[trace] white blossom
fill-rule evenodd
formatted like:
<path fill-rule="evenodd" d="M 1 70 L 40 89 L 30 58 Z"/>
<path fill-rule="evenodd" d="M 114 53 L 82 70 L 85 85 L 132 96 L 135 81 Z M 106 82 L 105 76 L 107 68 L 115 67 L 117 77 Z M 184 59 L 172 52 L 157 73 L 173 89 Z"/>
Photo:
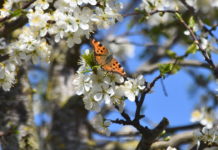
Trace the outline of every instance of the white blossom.
<path fill-rule="evenodd" d="M 3 8 L 0 9 L 0 18 L 3 18 L 10 15 L 10 12 L 12 8 L 13 2 L 14 1 L 5 1 L 3 5 Z"/>
<path fill-rule="evenodd" d="M 49 60 L 48 59 L 50 52 L 50 47 L 45 40 L 35 36 L 37 35 L 31 31 L 29 28 L 25 28 L 21 31 L 23 31 L 19 36 L 19 40 L 10 44 L 8 48 L 9 50 L 9 54 L 13 59 L 14 57 L 14 62 L 15 62 L 19 65 L 21 65 L 22 61 L 23 60 L 28 61 L 26 60 L 32 59 L 32 60 L 34 64 L 38 63 L 40 59 L 47 60 Z"/>
<path fill-rule="evenodd" d="M 203 117 L 203 114 L 198 110 L 194 110 L 192 113 L 191 120 L 189 121 L 194 122 L 200 121 Z"/>
<path fill-rule="evenodd" d="M 96 115 L 92 122 L 93 125 L 95 129 L 102 133 L 106 134 L 108 137 L 110 134 L 110 132 L 108 128 L 109 127 L 111 123 L 107 120 L 103 120 L 105 119 L 101 116 L 103 115 L 97 114 L 99 115 Z"/>
<path fill-rule="evenodd" d="M 141 89 L 142 91 L 145 87 L 144 83 L 145 83 L 144 77 L 141 75 L 140 75 L 135 79 L 128 78 L 127 82 L 126 80 L 123 87 L 122 85 L 122 89 L 124 90 L 124 94 L 130 101 L 134 101 L 136 96 L 138 96 Z"/>
<path fill-rule="evenodd" d="M 111 97 L 111 102 L 116 106 L 118 106 L 119 112 L 123 112 L 125 104 L 124 101 L 123 97 L 124 93 L 120 87 L 116 86 L 115 88 L 115 92 Z"/>
<path fill-rule="evenodd" d="M 199 122 L 207 128 L 210 128 L 208 129 L 212 128 L 217 118 L 216 117 L 215 112 L 211 110 L 212 111 L 209 111 L 205 108 L 201 108 L 199 111 L 198 109 L 193 111 L 191 119 L 192 122 Z"/>
<path fill-rule="evenodd" d="M 97 111 L 95 112 L 100 112 L 101 109 L 100 106 L 101 103 L 100 102 L 95 100 L 92 92 L 90 92 L 84 96 L 83 101 L 85 105 L 85 108 L 88 110 Z"/>
<path fill-rule="evenodd" d="M 97 7 L 95 11 L 96 11 L 96 14 L 93 14 L 92 18 L 90 19 L 93 21 L 97 24 L 98 28 L 106 28 L 104 29 L 110 28 L 108 27 L 114 24 L 116 20 L 120 21 L 122 20 L 122 16 L 119 14 L 119 10 L 123 7 L 122 6 L 120 3 L 116 3 L 113 1 L 109 1 L 112 3 L 107 3 L 106 8 L 101 8 Z"/>
<path fill-rule="evenodd" d="M 180 9 L 181 3 L 178 2 L 180 1 L 164 0 L 143 0 L 141 4 L 140 5 L 139 9 L 144 10 L 149 13 L 156 10 L 164 11 L 165 10 L 177 10 L 179 6 Z M 151 26 L 156 26 L 162 24 L 168 23 L 175 19 L 174 18 L 172 14 L 168 13 L 160 14 L 161 13 L 156 13 L 152 15 L 147 17 L 148 24 Z"/>
<path fill-rule="evenodd" d="M 79 95 L 83 94 L 84 92 L 88 92 L 92 86 L 92 81 L 90 81 L 90 77 L 89 75 L 79 74 L 78 74 L 73 81 L 73 85 L 75 86 L 76 93 Z"/>
<path fill-rule="evenodd" d="M 169 146 L 168 146 L 166 150 L 178 150 L 176 148 Z"/>
<path fill-rule="evenodd" d="M 98 101 L 104 100 L 107 105 L 110 105 L 111 103 L 111 98 L 110 100 L 111 96 L 115 95 L 114 94 L 114 90 L 111 86 L 110 88 L 109 85 L 105 84 L 103 84 L 99 87 L 101 88 L 95 88 L 95 86 L 92 87 L 95 89 L 93 89 L 95 92 L 94 98 L 97 102 Z"/>
<path fill-rule="evenodd" d="M 32 5 L 32 6 L 35 6 L 35 9 L 41 9 L 45 10 L 49 8 L 49 2 L 52 2 L 54 0 L 39 0 L 35 1 Z"/>
<path fill-rule="evenodd" d="M 82 40 L 81 39 L 82 34 L 79 33 L 81 32 L 75 32 L 74 34 L 70 33 L 68 35 L 67 44 L 69 48 L 73 47 L 75 43 L 76 44 L 80 44 Z M 79 30 L 81 30 L 80 28 Z"/>
<path fill-rule="evenodd" d="M 151 12 L 153 10 L 171 10 L 176 9 L 177 3 L 176 1 L 166 0 L 143 0 L 141 4 L 140 3 L 140 8 L 143 9 L 144 9 L 149 12 Z"/>
<path fill-rule="evenodd" d="M 82 10 L 78 7 L 77 6 L 74 10 L 74 15 L 73 15 L 74 17 L 72 23 L 72 24 L 74 27 L 75 31 L 77 31 L 80 27 L 83 30 L 88 30 L 89 28 L 89 16 L 90 18 L 89 14 L 91 14 L 91 10 L 89 8 L 85 7 Z"/>
<path fill-rule="evenodd" d="M 88 3 L 92 5 L 96 5 L 97 4 L 96 0 L 78 0 L 78 5 L 82 5 L 84 2 L 84 4 L 88 4 Z"/>
<path fill-rule="evenodd" d="M 209 43 L 209 41 L 205 38 L 201 38 L 201 47 L 202 49 L 206 49 L 208 47 Z"/>
<path fill-rule="evenodd" d="M 40 28 L 40 29 L 46 26 L 47 22 L 47 21 L 51 19 L 51 17 L 48 13 L 44 13 L 44 11 L 40 9 L 37 9 L 34 11 L 31 9 L 27 15 L 27 16 L 29 20 L 29 25 L 31 26 Z"/>
<path fill-rule="evenodd" d="M 0 86 L 4 89 L 2 90 L 9 91 L 11 87 L 15 81 L 15 67 L 13 63 L 10 63 L 6 64 L 0 63 Z"/>
<path fill-rule="evenodd" d="M 5 43 L 5 38 L 0 38 L 0 50 L 3 49 L 5 49 L 7 46 L 6 41 Z"/>
<path fill-rule="evenodd" d="M 209 144 L 215 143 L 218 144 L 218 126 L 213 127 L 215 128 L 208 129 L 207 127 L 203 127 L 201 131 L 199 131 L 199 130 L 194 133 L 195 137 L 198 141 L 198 145 L 200 146 L 200 141 L 202 141 Z"/>

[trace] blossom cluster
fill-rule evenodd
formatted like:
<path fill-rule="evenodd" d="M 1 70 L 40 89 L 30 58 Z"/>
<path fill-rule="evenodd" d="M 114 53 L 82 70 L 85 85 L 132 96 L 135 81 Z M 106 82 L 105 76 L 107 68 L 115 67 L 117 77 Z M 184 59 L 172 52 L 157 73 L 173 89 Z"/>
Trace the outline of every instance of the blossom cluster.
<path fill-rule="evenodd" d="M 73 83 L 75 90 L 76 94 L 81 95 L 83 94 L 83 101 L 87 110 L 91 110 L 93 111 L 100 112 L 103 105 L 112 106 L 118 107 L 120 112 L 122 112 L 124 107 L 124 101 L 127 97 L 130 101 L 134 101 L 136 97 L 141 93 L 139 92 L 145 88 L 145 82 L 144 78 L 141 74 L 136 78 L 131 78 L 127 77 L 125 80 L 123 76 L 122 76 L 116 73 L 108 72 L 107 72 L 100 68 L 100 66 L 91 66 L 86 62 L 90 62 L 87 60 L 93 59 L 93 53 L 92 53 L 88 50 L 86 50 L 86 51 L 82 58 L 80 63 L 81 65 L 77 72 L 76 76 L 73 81 Z"/>
<path fill-rule="evenodd" d="M 135 79 L 126 77 L 128 78 L 126 80 L 120 75 L 116 73 L 108 72 L 105 71 L 98 66 L 98 68 L 93 69 L 89 66 L 84 58 L 87 56 L 91 56 L 93 54 L 88 50 L 86 50 L 86 52 L 81 59 L 81 65 L 77 72 L 76 76 L 73 82 L 75 89 L 76 93 L 79 95 L 84 95 L 83 101 L 84 101 L 87 110 L 93 110 L 99 112 L 100 110 L 100 105 L 103 101 L 106 105 L 112 105 L 112 104 L 120 107 L 122 112 L 124 103 L 124 97 L 128 98 L 130 101 L 134 101 L 136 96 L 138 96 L 139 92 L 145 88 L 144 82 L 145 84 L 144 76 L 140 75 Z"/>
<path fill-rule="evenodd" d="M 209 145 L 213 145 L 213 144 L 217 145 L 218 143 L 218 126 L 216 126 L 214 127 L 210 129 L 209 129 L 205 127 L 200 131 L 196 131 L 194 134 L 196 138 L 198 141 L 198 146 L 200 146 L 200 141 L 205 143 Z"/>
<path fill-rule="evenodd" d="M 35 0 L 28 9 L 24 10 L 28 19 L 28 24 L 21 29 L 19 35 L 13 41 L 9 41 L 9 43 L 4 42 L 4 38 L 1 38 L 2 44 L 1 48 L 5 54 L 10 56 L 7 60 L 1 62 L 0 69 L 0 85 L 5 91 L 9 91 L 15 80 L 16 71 L 16 67 L 22 65 L 31 59 L 35 65 L 40 60 L 49 62 L 49 57 L 51 53 L 51 44 L 55 42 L 66 41 L 66 45 L 70 48 L 74 46 L 74 44 L 81 44 L 81 38 L 84 37 L 89 38 L 90 33 L 94 32 L 97 26 L 98 29 L 107 28 L 115 23 L 118 19 L 119 22 L 123 17 L 119 14 L 120 9 L 122 8 L 122 4 L 117 2 L 114 0 L 108 0 L 99 2 L 95 0 L 78 0 L 74 1 L 68 0 Z M 4 2 L 3 8 L 0 9 L 0 18 L 3 18 L 9 16 L 17 3 L 26 2 L 25 0 L 9 0 Z M 13 17 L 10 19 L 15 19 L 17 16 Z M 48 44 L 48 37 L 48 36 L 50 41 Z"/>
<path fill-rule="evenodd" d="M 94 10 L 90 8 L 85 5 L 89 4 L 93 6 L 97 4 L 97 0 L 80 0 L 76 1 L 64 0 L 57 0 L 54 4 L 55 10 L 51 13 L 46 12 L 49 6 L 49 0 L 45 5 L 45 1 L 37 1 L 34 3 L 35 9 L 30 9 L 27 15 L 29 22 L 30 26 L 35 28 L 39 33 L 41 37 L 44 37 L 46 34 L 53 35 L 55 39 L 55 42 L 59 42 L 62 39 L 66 39 L 68 47 L 72 47 L 75 44 L 81 44 L 81 37 L 85 36 L 88 38 L 90 33 L 94 31 L 96 25 L 100 29 L 104 28 L 108 28 L 109 26 L 114 24 L 116 20 L 120 21 L 123 17 L 118 13 L 122 7 L 121 3 L 117 3 L 113 0 L 107 0 L 104 6 L 98 7 L 96 6 Z"/>
<path fill-rule="evenodd" d="M 149 13 L 156 10 L 174 10 L 178 9 L 178 7 L 179 1 L 163 0 L 143 0 L 141 4 L 140 5 L 140 10 L 144 10 Z M 150 17 L 146 19 L 148 19 L 148 24 L 151 26 L 155 26 L 160 24 L 161 23 L 166 23 L 172 21 L 174 19 L 171 14 L 167 13 L 161 15 L 158 13 L 155 14 Z"/>
<path fill-rule="evenodd" d="M 139 9 L 145 11 L 149 13 L 156 10 L 162 10 L 160 11 L 169 10 L 177 11 L 179 10 L 181 12 L 187 11 L 187 7 L 180 1 L 164 0 L 142 0 L 141 5 L 140 3 Z M 213 14 L 213 10 L 218 8 L 218 0 L 204 0 L 204 3 L 202 0 L 201 2 L 197 0 L 186 0 L 185 2 L 197 12 L 199 13 L 200 12 L 205 15 L 209 13 Z M 147 19 L 148 19 L 147 23 L 151 26 L 156 26 L 160 24 L 163 24 L 171 22 L 174 18 L 171 13 L 163 13 L 165 14 L 160 13 L 156 13 L 153 15 L 148 17 Z M 210 9 L 213 8 L 215 9 Z M 203 6 L 205 7 L 202 7 Z"/>
<path fill-rule="evenodd" d="M 205 108 L 200 108 L 202 109 L 197 109 L 192 112 L 191 122 L 199 122 L 204 126 L 209 129 L 213 128 L 215 124 L 216 124 L 218 119 L 216 115 L 216 114 L 217 113 L 212 110 L 208 110 Z"/>

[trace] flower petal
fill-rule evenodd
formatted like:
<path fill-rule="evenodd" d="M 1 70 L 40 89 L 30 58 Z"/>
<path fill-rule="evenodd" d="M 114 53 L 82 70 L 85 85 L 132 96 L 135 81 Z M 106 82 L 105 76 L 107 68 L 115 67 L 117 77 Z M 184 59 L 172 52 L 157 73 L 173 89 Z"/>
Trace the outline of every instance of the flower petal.
<path fill-rule="evenodd" d="M 85 23 L 80 23 L 79 25 L 81 29 L 86 30 L 90 29 L 89 28 L 89 25 Z"/>
<path fill-rule="evenodd" d="M 126 91 L 125 94 L 126 97 L 131 101 L 135 101 L 135 95 L 131 92 Z"/>
<path fill-rule="evenodd" d="M 105 96 L 104 94 L 105 104 L 110 105 L 111 104 L 111 100 L 109 95 L 107 93 Z"/>
<path fill-rule="evenodd" d="M 101 94 L 103 93 L 98 93 L 94 95 L 94 98 L 97 102 L 98 101 L 102 100 L 103 95 Z"/>

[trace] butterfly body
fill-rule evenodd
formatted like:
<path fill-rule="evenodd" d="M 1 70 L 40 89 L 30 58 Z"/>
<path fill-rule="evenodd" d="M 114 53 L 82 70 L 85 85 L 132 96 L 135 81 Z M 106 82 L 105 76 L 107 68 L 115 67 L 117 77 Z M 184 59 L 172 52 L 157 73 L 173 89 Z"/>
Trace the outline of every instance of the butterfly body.
<path fill-rule="evenodd" d="M 105 47 L 99 42 L 93 39 L 92 38 L 91 43 L 94 49 L 94 54 L 96 62 L 105 70 L 110 72 L 114 72 L 119 74 L 123 76 L 127 75 L 126 74 L 124 70 L 116 59 L 114 58 L 113 57 L 109 50 Z"/>

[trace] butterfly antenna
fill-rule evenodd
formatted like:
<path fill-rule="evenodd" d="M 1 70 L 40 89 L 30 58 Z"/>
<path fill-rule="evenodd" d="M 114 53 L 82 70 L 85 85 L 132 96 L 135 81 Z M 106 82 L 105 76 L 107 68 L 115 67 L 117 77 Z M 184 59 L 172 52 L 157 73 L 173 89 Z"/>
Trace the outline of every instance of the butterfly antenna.
<path fill-rule="evenodd" d="M 168 95 L 166 88 L 163 81 L 163 78 L 161 78 L 161 85 L 165 96 L 167 97 Z"/>

